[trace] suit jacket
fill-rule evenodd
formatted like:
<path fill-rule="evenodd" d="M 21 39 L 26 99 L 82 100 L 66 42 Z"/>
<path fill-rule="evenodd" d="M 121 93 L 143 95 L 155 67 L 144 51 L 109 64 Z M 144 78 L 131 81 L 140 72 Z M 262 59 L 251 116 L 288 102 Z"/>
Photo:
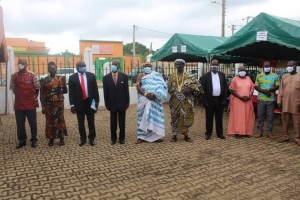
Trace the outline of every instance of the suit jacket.
<path fill-rule="evenodd" d="M 203 101 L 204 105 L 210 105 L 210 104 L 212 101 L 212 91 L 213 93 L 212 79 L 211 70 L 203 75 L 201 81 L 201 85 L 204 91 L 204 96 Z M 219 76 L 220 82 L 221 93 L 220 96 L 220 102 L 218 103 L 222 103 L 222 101 L 226 101 L 227 99 L 227 95 L 228 87 L 227 82 L 225 76 L 225 74 L 221 72 L 217 72 Z"/>
<path fill-rule="evenodd" d="M 69 99 L 70 105 L 74 105 L 76 110 L 80 110 L 83 109 L 83 104 L 82 91 L 80 81 L 78 75 L 78 73 L 73 73 L 69 78 Z M 99 93 L 96 78 L 94 74 L 90 72 L 86 72 L 87 83 L 88 89 L 88 93 L 90 104 L 91 104 L 93 99 L 95 99 L 95 102 L 99 103 Z"/>
<path fill-rule="evenodd" d="M 115 85 L 113 80 L 112 73 L 112 72 L 104 76 L 103 81 L 103 88 L 105 105 L 108 109 L 108 110 L 112 112 L 116 112 L 118 111 L 122 112 L 126 111 L 127 107 L 127 106 L 130 102 L 129 90 L 128 83 L 128 76 L 122 72 L 118 72 L 117 85 Z"/>

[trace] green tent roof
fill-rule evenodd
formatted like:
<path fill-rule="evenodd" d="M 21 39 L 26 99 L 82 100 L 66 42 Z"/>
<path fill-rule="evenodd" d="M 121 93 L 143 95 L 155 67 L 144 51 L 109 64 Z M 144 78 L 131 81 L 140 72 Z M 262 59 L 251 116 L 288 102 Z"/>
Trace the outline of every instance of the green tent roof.
<path fill-rule="evenodd" d="M 291 60 L 293 59 L 300 60 L 300 21 L 273 16 L 265 13 L 261 13 L 242 28 L 234 35 L 227 40 L 222 44 L 214 48 L 211 52 L 212 55 L 223 54 L 235 56 L 248 57 L 259 59 Z M 257 32 L 263 32 L 267 31 L 266 36 L 260 37 L 260 40 L 257 40 Z"/>
<path fill-rule="evenodd" d="M 151 61 L 173 61 L 179 58 L 186 60 L 188 62 L 206 62 L 210 52 L 214 47 L 221 45 L 224 41 L 229 39 L 225 37 L 207 36 L 197 35 L 183 34 L 175 33 L 168 41 L 163 47 L 162 47 L 152 56 Z M 182 52 L 182 46 L 186 46 L 186 52 Z M 177 48 L 177 52 L 172 52 L 172 47 Z"/>

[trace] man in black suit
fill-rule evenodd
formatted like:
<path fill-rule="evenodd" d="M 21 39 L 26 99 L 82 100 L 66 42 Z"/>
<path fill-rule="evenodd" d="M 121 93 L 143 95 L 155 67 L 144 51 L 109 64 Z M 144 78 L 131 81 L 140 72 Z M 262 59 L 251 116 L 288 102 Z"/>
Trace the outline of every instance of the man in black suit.
<path fill-rule="evenodd" d="M 125 144 L 125 121 L 126 111 L 129 106 L 130 100 L 129 93 L 128 80 L 128 76 L 121 72 L 117 72 L 120 67 L 120 62 L 117 60 L 113 60 L 111 67 L 111 73 L 104 76 L 103 80 L 103 84 L 104 98 L 106 109 L 110 111 L 110 118 L 111 140 L 111 144 L 114 145 L 117 140 L 117 120 L 119 123 L 119 127 L 120 131 L 119 136 L 119 144 Z"/>
<path fill-rule="evenodd" d="M 205 139 L 207 140 L 211 138 L 213 127 L 213 120 L 215 115 L 216 128 L 217 136 L 222 139 L 225 139 L 223 132 L 223 124 L 222 122 L 224 106 L 226 103 L 228 87 L 226 79 L 224 73 L 218 71 L 219 65 L 219 61 L 215 59 L 211 61 L 211 71 L 206 73 L 202 76 L 201 83 L 204 93 L 203 103 L 205 107 L 206 115 L 206 128 Z"/>
<path fill-rule="evenodd" d="M 84 123 L 85 119 L 85 115 L 87 118 L 89 130 L 89 134 L 88 136 L 91 146 L 95 145 L 94 141 L 96 134 L 94 122 L 94 116 L 99 104 L 99 95 L 97 83 L 96 78 L 94 74 L 90 72 L 86 72 L 86 64 L 82 61 L 76 62 L 76 66 L 78 73 L 73 74 L 69 78 L 69 99 L 71 107 L 71 111 L 74 115 L 76 112 L 77 116 L 78 124 L 80 136 L 80 142 L 79 146 L 85 145 L 87 136 Z M 94 109 L 90 107 L 94 102 Z"/>

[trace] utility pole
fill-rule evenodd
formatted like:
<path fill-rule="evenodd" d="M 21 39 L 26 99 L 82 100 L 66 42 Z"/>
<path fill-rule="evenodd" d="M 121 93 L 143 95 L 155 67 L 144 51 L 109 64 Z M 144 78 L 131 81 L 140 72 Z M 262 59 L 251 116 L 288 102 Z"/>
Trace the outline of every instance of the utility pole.
<path fill-rule="evenodd" d="M 150 44 L 149 54 L 152 54 L 152 41 Z"/>
<path fill-rule="evenodd" d="M 247 24 L 249 21 L 249 19 L 253 18 L 251 19 L 255 18 L 251 16 L 247 16 L 246 18 L 247 20 Z"/>
<path fill-rule="evenodd" d="M 136 27 L 137 26 L 133 25 L 133 51 L 132 49 L 133 53 L 133 58 L 132 63 L 133 61 L 133 67 L 135 67 L 135 58 L 136 54 L 135 47 L 135 33 Z"/>
<path fill-rule="evenodd" d="M 222 7 L 222 19 L 221 32 L 221 36 L 224 37 L 225 35 L 225 16 L 226 4 L 226 0 L 222 0 L 222 3 L 220 3 L 214 0 L 211 0 L 211 3 L 215 3 L 221 5 Z"/>
<path fill-rule="evenodd" d="M 222 0 L 222 29 L 221 36 L 224 37 L 225 35 L 225 4 L 226 0 Z"/>
<path fill-rule="evenodd" d="M 239 26 L 242 27 L 241 25 L 230 25 L 232 26 L 228 26 L 228 28 L 231 28 L 232 34 L 233 35 L 234 35 L 234 31 L 237 29 L 235 28 Z"/>

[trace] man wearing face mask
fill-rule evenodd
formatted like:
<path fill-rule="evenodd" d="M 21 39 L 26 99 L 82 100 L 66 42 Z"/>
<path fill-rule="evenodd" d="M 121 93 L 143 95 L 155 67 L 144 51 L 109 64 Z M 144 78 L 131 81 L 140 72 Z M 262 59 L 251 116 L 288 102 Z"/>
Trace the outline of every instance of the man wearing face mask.
<path fill-rule="evenodd" d="M 206 127 L 205 140 L 209 140 L 212 134 L 213 126 L 214 115 L 215 115 L 216 129 L 217 137 L 221 139 L 226 139 L 223 133 L 223 122 L 222 124 L 224 105 L 226 104 L 228 87 L 225 75 L 224 73 L 218 71 L 219 67 L 219 62 L 215 59 L 211 61 L 211 71 L 206 73 L 202 76 L 201 85 L 203 87 L 204 93 L 203 103 L 205 108 L 206 114 Z"/>
<path fill-rule="evenodd" d="M 21 148 L 26 145 L 27 138 L 25 126 L 25 119 L 26 117 L 30 125 L 31 133 L 31 138 L 30 140 L 32 143 L 31 147 L 37 147 L 37 130 L 36 111 L 36 107 L 39 107 L 37 98 L 39 93 L 40 85 L 37 78 L 35 74 L 27 69 L 27 60 L 22 58 L 18 61 L 19 71 L 14 73 L 11 77 L 10 90 L 12 90 L 15 95 L 15 102 L 14 106 L 17 128 L 17 134 L 19 142 L 17 148 Z"/>
<path fill-rule="evenodd" d="M 288 142 L 290 138 L 288 130 L 289 123 L 289 119 L 290 113 L 292 116 L 295 135 L 294 138 L 296 145 L 300 146 L 300 105 L 300 73 L 297 73 L 296 68 L 297 64 L 296 61 L 289 61 L 288 64 L 287 71 L 289 72 L 282 77 L 279 89 L 278 97 L 277 99 L 278 107 L 282 109 L 282 127 L 283 137 L 277 141 L 281 143 Z"/>
<path fill-rule="evenodd" d="M 270 62 L 265 60 L 264 64 L 263 69 L 265 71 L 258 75 L 257 76 L 255 83 L 255 89 L 260 93 L 258 94 L 257 113 L 258 133 L 254 136 L 257 138 L 262 137 L 265 117 L 266 115 L 267 123 L 267 137 L 271 139 L 275 139 L 272 133 L 273 127 L 273 122 L 274 110 L 276 102 L 275 94 L 276 90 L 278 90 L 280 84 L 278 75 L 276 73 L 272 73 L 271 70 Z"/>
<path fill-rule="evenodd" d="M 145 141 L 149 142 L 162 141 L 165 136 L 165 132 L 164 113 L 163 102 L 167 101 L 167 87 L 165 82 L 162 76 L 158 72 L 152 71 L 152 67 L 151 63 L 146 62 L 143 66 L 144 73 L 140 74 L 137 79 L 137 83 L 136 87 L 138 92 L 138 99 L 137 110 L 138 114 L 137 119 L 137 140 L 136 144 L 139 144 Z"/>
<path fill-rule="evenodd" d="M 171 141 L 176 143 L 177 139 L 177 135 L 180 134 L 184 135 L 184 140 L 187 142 L 192 142 L 192 139 L 188 135 L 189 129 L 194 123 L 194 103 L 195 97 L 199 95 L 200 91 L 200 84 L 196 77 L 184 71 L 185 61 L 181 59 L 176 59 L 174 62 L 176 69 L 176 71 L 171 74 L 168 84 L 168 91 L 170 95 L 169 105 L 171 112 L 171 122 L 172 132 L 173 136 Z"/>
<path fill-rule="evenodd" d="M 128 82 L 128 76 L 122 72 L 118 71 L 120 67 L 120 63 L 118 60 L 114 60 L 111 65 L 111 73 L 104 76 L 103 81 L 103 89 L 105 105 L 107 110 L 110 111 L 110 119 L 111 141 L 111 145 L 115 144 L 117 140 L 117 125 L 119 122 L 119 130 L 120 128 L 119 137 L 119 144 L 125 144 L 125 132 L 126 110 L 129 108 L 130 100 Z"/>
<path fill-rule="evenodd" d="M 94 100 L 96 109 L 98 108 L 99 100 L 99 95 L 97 83 L 96 78 L 94 74 L 86 71 L 86 64 L 82 61 L 77 61 L 76 66 L 78 73 L 72 74 L 69 78 L 69 99 L 71 107 L 71 111 L 73 114 L 77 114 L 78 125 L 80 136 L 80 142 L 79 146 L 85 145 L 87 137 L 85 126 L 85 116 L 87 117 L 89 132 L 88 138 L 91 146 L 94 146 L 95 144 L 94 140 L 96 136 L 94 121 L 95 110 L 90 107 Z"/>

